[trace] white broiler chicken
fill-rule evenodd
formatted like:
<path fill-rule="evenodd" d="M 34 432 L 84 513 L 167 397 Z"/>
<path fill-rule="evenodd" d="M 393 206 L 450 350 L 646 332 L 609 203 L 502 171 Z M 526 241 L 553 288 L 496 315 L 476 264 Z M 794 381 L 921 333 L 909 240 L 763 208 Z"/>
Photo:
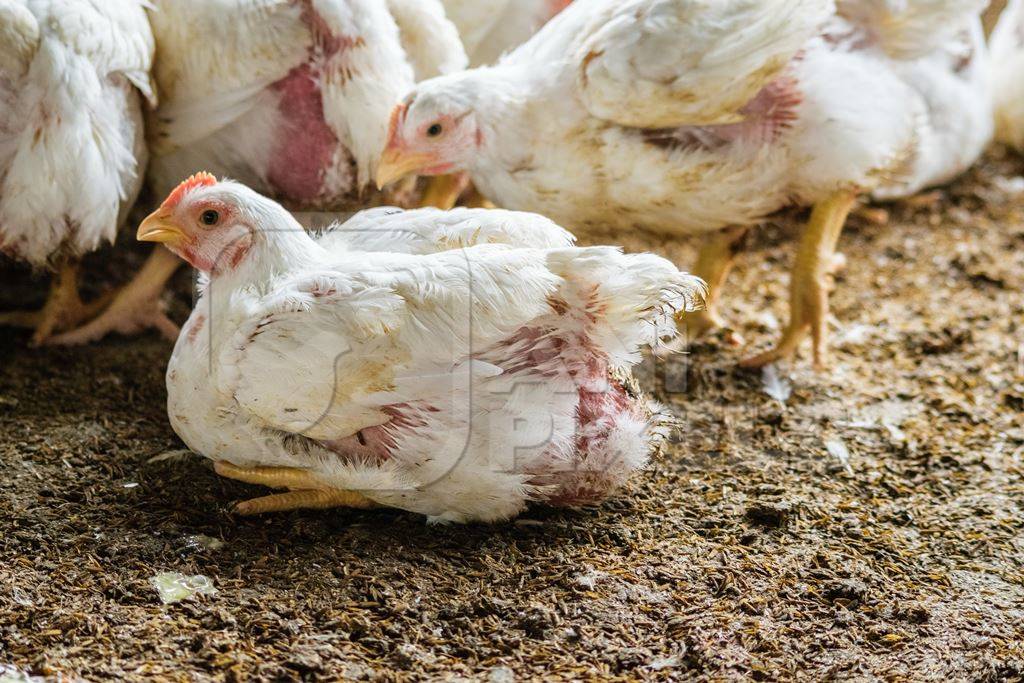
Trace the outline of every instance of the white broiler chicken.
<path fill-rule="evenodd" d="M 996 137 L 998 141 L 1024 152 L 1024 0 L 1010 0 L 1001 15 L 992 37 L 992 58 L 994 70 Z"/>
<path fill-rule="evenodd" d="M 162 100 L 149 131 L 153 154 L 150 182 L 158 196 L 165 196 L 180 179 L 201 168 L 236 178 L 297 208 L 339 211 L 371 201 L 372 178 L 386 138 L 388 115 L 395 104 L 421 79 L 465 68 L 467 60 L 454 25 L 446 19 L 440 0 L 155 0 L 150 15 L 157 46 L 154 72 Z M 142 272 L 103 316 L 60 341 L 84 342 L 112 331 L 132 332 L 163 317 L 154 301 L 179 262 L 159 248 Z"/>
<path fill-rule="evenodd" d="M 47 302 L 40 311 L 0 314 L 0 323 L 34 328 L 33 343 L 46 342 L 54 332 L 70 328 L 92 315 L 100 302 L 84 305 L 78 293 L 79 257 L 115 239 L 117 229 L 139 190 L 146 169 L 142 98 L 153 98 L 150 76 L 154 42 L 141 0 L 0 0 L 0 251 L 35 268 L 51 268 L 55 273 Z"/>
<path fill-rule="evenodd" d="M 578 232 L 597 226 L 705 236 L 695 273 L 710 283 L 712 307 L 726 277 L 737 243 L 747 229 L 779 209 L 794 203 L 815 207 L 797 253 L 791 284 L 791 319 L 777 348 L 745 362 L 758 366 L 793 354 L 807 334 L 812 335 L 816 365 L 825 364 L 828 280 L 840 231 L 858 196 L 899 197 L 948 180 L 972 164 L 992 134 L 988 55 L 977 16 L 985 0 L 844 0 L 837 9 L 830 0 L 722 0 L 578 0 L 549 22 L 536 36 L 496 64 L 420 83 L 392 113 L 392 133 L 377 176 L 380 186 L 410 173 L 466 171 L 483 194 L 504 208 L 539 212 Z M 686 322 L 695 333 L 721 325 L 713 309 Z"/>
<path fill-rule="evenodd" d="M 544 24 L 570 4 L 573 0 L 442 0 L 448 17 L 456 25 L 470 59 L 470 66 L 477 66 L 490 64 L 498 60 L 502 55 L 525 42 L 537 32 Z"/>
<path fill-rule="evenodd" d="M 290 491 L 239 504 L 237 511 L 247 514 L 299 508 L 392 506 L 449 521 L 490 521 L 510 518 L 531 502 L 576 506 L 600 502 L 646 461 L 661 428 L 655 409 L 622 379 L 639 357 L 640 348 L 675 333 L 673 313 L 700 306 L 703 283 L 654 255 L 624 255 L 615 248 L 573 248 L 571 235 L 541 216 L 465 209 L 458 212 L 371 210 L 315 240 L 279 205 L 244 186 L 202 174 L 183 183 L 139 228 L 139 240 L 161 242 L 208 275 L 202 294 L 176 345 L 167 373 L 170 422 L 189 448 L 213 460 L 220 475 Z"/>

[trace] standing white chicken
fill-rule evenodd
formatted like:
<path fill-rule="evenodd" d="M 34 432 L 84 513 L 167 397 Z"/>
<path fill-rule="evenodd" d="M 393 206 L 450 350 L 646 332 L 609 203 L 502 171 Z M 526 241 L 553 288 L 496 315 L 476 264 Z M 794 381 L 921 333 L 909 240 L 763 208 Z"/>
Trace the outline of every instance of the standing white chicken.
<path fill-rule="evenodd" d="M 458 29 L 472 66 L 491 64 L 507 52 L 527 41 L 549 20 L 570 4 L 573 0 L 443 0 L 446 13 Z"/>
<path fill-rule="evenodd" d="M 674 334 L 673 313 L 699 307 L 703 284 L 654 255 L 625 255 L 613 248 L 573 248 L 569 234 L 540 216 L 478 210 L 454 212 L 376 210 L 362 214 L 316 241 L 279 205 L 241 185 L 202 174 L 186 181 L 139 229 L 139 239 L 163 243 L 210 277 L 167 368 L 169 418 L 190 449 L 215 461 L 221 475 L 292 491 L 242 503 L 236 510 L 246 514 L 307 507 L 388 505 L 451 521 L 500 520 L 517 514 L 531 501 L 583 506 L 601 501 L 646 461 L 659 428 L 651 407 L 620 378 L 639 358 L 640 347 Z"/>
<path fill-rule="evenodd" d="M 817 366 L 825 363 L 828 278 L 841 228 L 858 195 L 901 196 L 952 178 L 978 158 L 992 132 L 988 57 L 977 15 L 985 0 L 847 0 L 836 9 L 830 0 L 728 0 L 712 3 L 695 0 L 576 0 L 527 43 L 494 65 L 420 83 L 392 115 L 392 134 L 377 176 L 381 186 L 408 173 L 467 171 L 484 195 L 506 208 L 537 211 L 579 232 L 591 226 L 641 227 L 669 233 L 706 236 L 695 272 L 710 283 L 712 304 L 726 277 L 737 243 L 748 227 L 790 203 L 815 206 L 794 263 L 791 286 L 791 320 L 777 349 L 747 361 L 758 366 L 792 354 L 810 332 Z M 721 324 L 713 309 L 687 322 L 698 332 Z"/>
<path fill-rule="evenodd" d="M 154 72 L 162 99 L 149 133 L 154 153 L 150 181 L 156 193 L 162 197 L 183 177 L 202 167 L 238 179 L 297 208 L 341 210 L 366 203 L 379 154 L 385 143 L 389 111 L 419 79 L 463 69 L 467 60 L 454 26 L 446 18 L 438 0 L 156 0 L 150 13 L 157 49 Z M 104 315 L 60 341 L 72 343 L 91 340 L 112 331 L 132 332 L 163 317 L 154 301 L 179 262 L 159 248 L 141 273 Z"/>
<path fill-rule="evenodd" d="M 49 267 L 56 271 L 47 302 L 39 312 L 0 314 L 0 323 L 34 328 L 33 343 L 37 344 L 89 317 L 100 302 L 85 306 L 78 296 L 79 257 L 114 239 L 127 208 L 134 202 L 144 176 L 146 155 L 141 97 L 154 98 L 149 75 L 153 54 L 153 40 L 142 0 L 0 0 L 0 251 L 37 268 Z"/>
<path fill-rule="evenodd" d="M 1024 0 L 1010 0 L 1000 17 L 992 38 L 992 57 L 995 76 L 994 90 L 995 103 L 996 137 L 998 141 L 1024 152 Z"/>

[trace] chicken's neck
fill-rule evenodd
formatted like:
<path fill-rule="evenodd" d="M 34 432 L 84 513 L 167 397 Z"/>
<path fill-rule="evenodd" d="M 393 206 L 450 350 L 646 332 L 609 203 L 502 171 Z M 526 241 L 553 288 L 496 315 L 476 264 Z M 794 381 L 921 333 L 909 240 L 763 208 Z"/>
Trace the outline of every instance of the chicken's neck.
<path fill-rule="evenodd" d="M 482 165 L 492 165 L 514 141 L 530 139 L 530 118 L 524 113 L 533 99 L 532 95 L 541 85 L 542 74 L 532 73 L 521 66 L 499 65 L 474 69 L 450 76 L 456 80 L 455 87 L 471 93 L 480 132 L 477 151 L 464 170 L 472 173 Z"/>
<path fill-rule="evenodd" d="M 277 227 L 265 226 L 254 234 L 252 245 L 244 256 L 235 265 L 210 274 L 211 290 L 228 292 L 243 288 L 253 288 L 261 290 L 285 273 L 316 267 L 327 259 L 328 253 L 313 240 L 297 221 L 278 222 Z"/>

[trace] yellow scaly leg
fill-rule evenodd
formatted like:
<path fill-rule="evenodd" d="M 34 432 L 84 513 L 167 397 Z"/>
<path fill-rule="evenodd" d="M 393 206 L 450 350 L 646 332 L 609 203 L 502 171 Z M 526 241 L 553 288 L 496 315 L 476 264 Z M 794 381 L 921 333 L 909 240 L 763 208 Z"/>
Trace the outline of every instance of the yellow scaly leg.
<path fill-rule="evenodd" d="M 688 339 L 692 340 L 724 327 L 724 323 L 718 311 L 718 301 L 742 239 L 747 233 L 747 227 L 734 227 L 709 234 L 703 239 L 693 273 L 705 281 L 708 286 L 705 310 L 678 314 L 677 320 L 686 331 Z M 732 345 L 742 345 L 742 338 L 731 332 L 727 340 Z"/>
<path fill-rule="evenodd" d="M 78 288 L 78 275 L 80 267 L 78 259 L 69 258 L 64 260 L 53 277 L 47 301 L 39 311 L 19 311 L 0 314 L 0 325 L 33 328 L 34 332 L 31 343 L 34 347 L 48 341 L 54 333 L 72 328 L 95 315 L 107 305 L 111 298 L 109 294 L 87 304 L 82 302 Z"/>
<path fill-rule="evenodd" d="M 827 328 L 829 285 L 829 276 L 836 266 L 836 246 L 847 217 L 854 206 L 857 194 L 851 191 L 840 191 L 815 206 L 800 243 L 791 275 L 790 298 L 790 321 L 778 345 L 772 350 L 743 361 L 744 367 L 760 367 L 793 356 L 802 340 L 810 333 L 812 338 L 815 369 L 821 370 L 827 366 Z"/>
<path fill-rule="evenodd" d="M 245 501 L 235 505 L 234 512 L 241 515 L 252 515 L 301 509 L 326 509 L 338 507 L 365 509 L 377 507 L 376 503 L 355 491 L 329 489 L 307 470 L 292 468 L 257 467 L 253 468 L 241 468 L 226 462 L 216 462 L 214 468 L 219 475 L 246 483 L 278 488 L 292 489 L 287 493 L 275 494 Z"/>

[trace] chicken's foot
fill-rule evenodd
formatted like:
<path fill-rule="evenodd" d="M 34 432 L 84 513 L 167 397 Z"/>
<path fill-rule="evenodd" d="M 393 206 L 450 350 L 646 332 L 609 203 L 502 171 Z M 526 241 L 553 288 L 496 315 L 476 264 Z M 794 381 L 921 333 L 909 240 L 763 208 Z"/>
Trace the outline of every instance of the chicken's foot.
<path fill-rule="evenodd" d="M 48 341 L 55 332 L 71 329 L 83 321 L 89 319 L 105 307 L 110 300 L 110 295 L 105 295 L 87 304 L 81 300 L 78 287 L 78 274 L 81 266 L 76 259 L 66 259 L 59 267 L 53 277 L 47 301 L 39 311 L 17 311 L 0 314 L 0 325 L 30 328 L 34 330 L 31 342 L 32 346 L 38 346 Z"/>
<path fill-rule="evenodd" d="M 827 322 L 829 307 L 830 276 L 842 262 L 836 258 L 836 246 L 847 217 L 854 206 L 857 194 L 851 191 L 840 191 L 815 206 L 800 243 L 791 275 L 790 296 L 790 321 L 778 345 L 772 350 L 743 361 L 742 366 L 759 367 L 781 360 L 791 358 L 808 332 L 812 336 L 814 365 L 819 371 L 827 366 Z"/>
<path fill-rule="evenodd" d="M 164 313 L 160 299 L 167 282 L 181 264 L 178 258 L 159 245 L 136 276 L 130 282 L 117 292 L 109 306 L 88 323 L 74 330 L 51 338 L 48 343 L 56 345 L 78 345 L 94 342 L 113 332 L 128 335 L 138 333 L 153 327 L 165 337 L 171 340 L 175 340 L 180 330 Z"/>
<path fill-rule="evenodd" d="M 708 291 L 705 301 L 705 309 L 698 311 L 677 313 L 676 320 L 682 332 L 678 338 L 657 350 L 658 355 L 663 357 L 684 351 L 690 342 L 708 334 L 723 330 L 723 339 L 731 346 L 741 346 L 744 340 L 738 333 L 727 329 L 718 311 L 718 301 L 723 287 L 736 255 L 748 230 L 746 227 L 733 227 L 713 232 L 703 238 L 693 273 L 707 283 Z"/>
<path fill-rule="evenodd" d="M 721 292 L 748 228 L 744 227 L 733 227 L 714 232 L 703 239 L 693 273 L 708 284 L 708 292 L 704 310 L 679 314 L 679 321 L 684 327 L 688 338 L 692 340 L 711 332 L 724 329 L 725 325 L 718 311 Z M 744 342 L 736 332 L 728 331 L 725 338 L 731 345 L 738 346 Z"/>
<path fill-rule="evenodd" d="M 242 468 L 226 462 L 217 462 L 214 469 L 219 475 L 247 483 L 291 490 L 286 493 L 269 495 L 241 502 L 234 507 L 234 512 L 241 515 L 252 515 L 302 509 L 326 509 L 338 507 L 365 509 L 377 507 L 376 503 L 357 492 L 326 488 L 323 483 L 308 471 L 296 468 L 255 467 L 251 468 Z"/>

